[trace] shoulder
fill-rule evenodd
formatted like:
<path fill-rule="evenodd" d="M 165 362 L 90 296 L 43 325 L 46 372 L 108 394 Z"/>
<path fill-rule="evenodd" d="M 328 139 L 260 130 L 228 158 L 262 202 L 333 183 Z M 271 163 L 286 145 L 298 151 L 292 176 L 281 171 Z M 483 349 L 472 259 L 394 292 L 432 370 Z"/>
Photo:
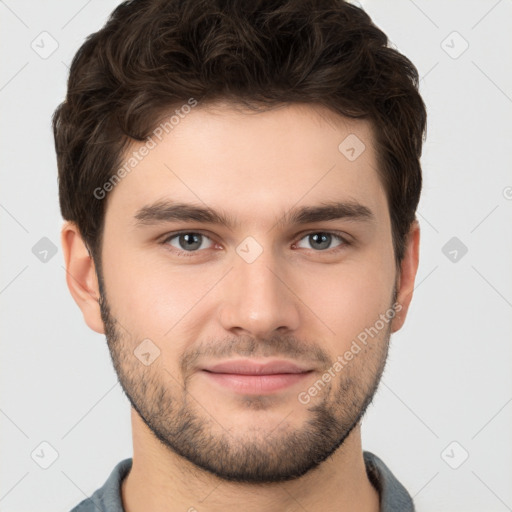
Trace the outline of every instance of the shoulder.
<path fill-rule="evenodd" d="M 380 496 L 381 512 L 414 512 L 415 508 L 412 498 L 409 493 L 380 458 L 370 452 L 364 451 L 363 455 L 367 473 L 370 481 L 377 490 Z"/>
<path fill-rule="evenodd" d="M 112 471 L 105 483 L 90 496 L 79 503 L 69 512 L 124 512 L 120 491 L 122 480 L 126 477 L 130 470 L 132 465 L 132 458 L 127 458 L 118 463 Z"/>

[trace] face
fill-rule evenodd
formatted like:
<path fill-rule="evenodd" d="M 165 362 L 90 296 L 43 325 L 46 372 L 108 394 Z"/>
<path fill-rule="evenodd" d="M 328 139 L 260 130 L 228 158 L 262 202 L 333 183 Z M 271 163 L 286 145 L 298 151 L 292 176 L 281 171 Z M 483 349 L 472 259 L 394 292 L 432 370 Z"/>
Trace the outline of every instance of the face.
<path fill-rule="evenodd" d="M 102 251 L 101 314 L 112 359 L 122 387 L 136 412 L 165 448 L 225 480 L 258 483 L 292 480 L 316 467 L 337 449 L 360 420 L 377 387 L 385 363 L 394 312 L 397 278 L 386 195 L 378 176 L 371 128 L 365 121 L 340 118 L 318 107 L 293 105 L 260 113 L 243 112 L 221 104 L 214 108 L 195 107 L 136 164 L 108 195 Z M 264 377 L 240 375 L 243 362 L 265 363 L 278 360 L 296 364 L 300 374 L 274 366 L 275 375 Z M 214 369 L 214 365 L 237 360 L 238 368 Z M 139 142 L 128 150 L 127 159 L 144 146 Z"/>

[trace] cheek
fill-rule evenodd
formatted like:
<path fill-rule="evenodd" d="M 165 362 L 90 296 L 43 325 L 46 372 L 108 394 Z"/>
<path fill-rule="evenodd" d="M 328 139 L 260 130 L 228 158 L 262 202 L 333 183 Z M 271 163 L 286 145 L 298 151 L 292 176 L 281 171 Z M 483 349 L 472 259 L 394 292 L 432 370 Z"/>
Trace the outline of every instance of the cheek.
<path fill-rule="evenodd" d="M 206 270 L 198 266 L 184 264 L 173 267 L 161 254 L 157 257 L 151 257 L 146 254 L 127 253 L 115 259 L 111 257 L 107 260 L 109 251 L 105 251 L 105 260 L 110 263 L 104 274 L 109 275 L 105 281 L 106 289 L 113 313 L 127 329 L 131 331 L 139 338 L 147 337 L 156 341 L 172 338 L 174 332 L 182 330 L 188 319 L 201 300 L 221 277 L 223 269 L 219 268 L 217 273 L 213 268 Z"/>
<path fill-rule="evenodd" d="M 394 279 L 393 266 L 388 264 L 383 258 L 367 258 L 365 263 L 361 262 L 345 265 L 341 264 L 337 267 L 332 266 L 315 275 L 309 284 L 305 284 L 298 294 L 303 300 L 328 328 L 334 332 L 327 331 L 333 336 L 339 349 L 349 345 L 354 338 L 366 328 L 375 324 L 381 314 L 385 314 L 391 304 Z"/>

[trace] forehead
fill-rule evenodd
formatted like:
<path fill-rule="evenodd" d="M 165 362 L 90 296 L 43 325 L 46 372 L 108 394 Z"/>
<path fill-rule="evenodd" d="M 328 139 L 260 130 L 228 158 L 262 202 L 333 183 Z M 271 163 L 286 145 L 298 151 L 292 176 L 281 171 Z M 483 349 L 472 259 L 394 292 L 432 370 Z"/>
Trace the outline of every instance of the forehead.
<path fill-rule="evenodd" d="M 126 171 L 109 194 L 107 211 L 131 218 L 143 207 L 156 201 L 170 199 L 182 202 L 202 203 L 212 207 L 219 206 L 241 219 L 245 217 L 252 222 L 269 220 L 295 205 L 344 200 L 362 203 L 378 214 L 386 205 L 385 192 L 379 179 L 371 124 L 365 120 L 344 118 L 323 107 L 301 104 L 291 104 L 260 112 L 243 109 L 227 104 L 219 104 L 197 105 L 179 116 L 174 115 L 173 123 L 168 122 L 174 111 L 167 116 L 163 116 L 160 130 L 152 134 L 146 143 L 137 142 L 132 144 L 125 153 L 122 165 Z"/>

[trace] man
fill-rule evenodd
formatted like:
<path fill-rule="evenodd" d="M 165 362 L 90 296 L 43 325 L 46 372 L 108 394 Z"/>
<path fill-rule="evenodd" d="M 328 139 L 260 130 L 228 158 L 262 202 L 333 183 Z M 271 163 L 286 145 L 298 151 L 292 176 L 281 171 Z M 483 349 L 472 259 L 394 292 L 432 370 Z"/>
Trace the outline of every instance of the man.
<path fill-rule="evenodd" d="M 391 334 L 403 326 L 411 299 L 418 265 L 419 229 L 415 214 L 421 191 L 420 159 L 427 114 L 418 90 L 418 73 L 410 61 L 387 45 L 387 38 L 361 9 L 340 0 L 136 0 L 119 5 L 102 30 L 90 36 L 72 61 L 67 96 L 54 115 L 61 209 L 65 221 L 62 232 L 68 286 L 90 329 L 106 335 L 115 370 L 132 407 L 133 457 L 120 462 L 102 487 L 72 510 L 78 512 L 268 511 L 414 511 L 410 494 L 377 456 L 361 449 L 361 420 L 376 391 L 384 368 Z"/>

